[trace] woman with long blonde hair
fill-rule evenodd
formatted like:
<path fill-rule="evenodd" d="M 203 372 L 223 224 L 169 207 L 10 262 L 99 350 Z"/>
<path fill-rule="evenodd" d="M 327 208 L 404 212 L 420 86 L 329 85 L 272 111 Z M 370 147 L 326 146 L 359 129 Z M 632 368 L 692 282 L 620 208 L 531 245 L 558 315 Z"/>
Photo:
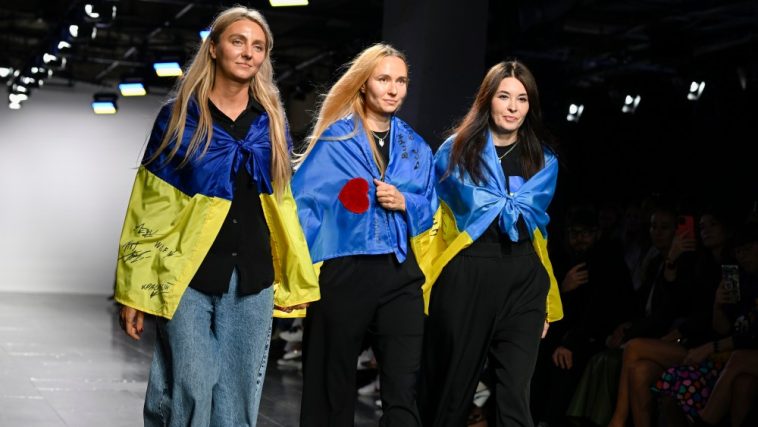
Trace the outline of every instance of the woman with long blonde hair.
<path fill-rule="evenodd" d="M 419 245 L 428 235 L 436 202 L 431 150 L 421 137 L 395 115 L 407 94 L 408 69 L 404 55 L 389 45 L 377 43 L 360 53 L 323 99 L 314 128 L 293 178 L 293 188 L 300 218 L 313 261 L 322 264 L 320 270 L 321 300 L 310 305 L 304 324 L 303 372 L 304 378 L 300 426 L 352 426 L 354 417 L 356 362 L 365 333 L 370 329 L 374 336 L 374 348 L 379 364 L 383 415 L 380 425 L 420 426 L 415 399 L 416 376 L 419 365 L 423 327 L 423 304 L 421 287 L 425 279 L 417 261 Z"/>
<path fill-rule="evenodd" d="M 283 108 L 274 81 L 270 56 L 273 45 L 272 33 L 260 12 L 236 6 L 220 13 L 211 25 L 209 38 L 203 41 L 184 77 L 178 83 L 173 98 L 162 108 L 156 120 L 133 189 L 121 237 L 117 271 L 116 300 L 122 305 L 119 322 L 130 338 L 140 339 L 145 313 L 156 315 L 158 332 L 144 409 L 144 425 L 256 425 L 274 306 L 290 311 L 319 298 L 317 279 L 298 220 L 290 187 L 291 169 Z"/>

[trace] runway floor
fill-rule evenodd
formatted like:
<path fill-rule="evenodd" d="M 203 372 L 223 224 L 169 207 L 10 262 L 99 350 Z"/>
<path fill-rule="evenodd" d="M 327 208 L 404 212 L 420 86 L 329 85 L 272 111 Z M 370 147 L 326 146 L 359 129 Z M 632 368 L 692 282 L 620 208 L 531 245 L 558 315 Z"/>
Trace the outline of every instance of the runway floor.
<path fill-rule="evenodd" d="M 70 426 L 91 427 L 141 426 L 143 402 L 155 335 L 152 322 L 146 325 L 143 339 L 137 342 L 126 337 L 117 325 L 115 305 L 104 296 L 57 294 L 0 293 L 0 427 Z M 258 423 L 258 427 L 297 426 L 302 377 L 297 369 L 281 370 L 276 362 L 283 350 L 283 341 L 273 341 Z M 376 426 L 380 413 L 374 406 L 374 397 L 358 396 L 355 426 Z"/>

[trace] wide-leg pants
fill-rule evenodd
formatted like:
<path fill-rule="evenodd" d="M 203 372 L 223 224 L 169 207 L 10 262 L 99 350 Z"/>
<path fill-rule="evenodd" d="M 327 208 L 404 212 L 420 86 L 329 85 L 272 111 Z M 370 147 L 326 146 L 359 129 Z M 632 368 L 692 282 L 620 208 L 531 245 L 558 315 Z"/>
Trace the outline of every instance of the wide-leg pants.
<path fill-rule="evenodd" d="M 409 253 L 405 263 L 399 264 L 393 254 L 340 257 L 325 261 L 321 269 L 320 280 L 321 300 L 310 305 L 304 323 L 303 360 L 303 390 L 300 421 L 300 426 L 353 426 L 356 394 L 356 363 L 366 331 L 374 333 L 374 348 L 380 372 L 382 411 L 380 425 L 410 427 L 420 425 L 416 399 L 416 388 L 422 346 L 424 314 L 421 286 L 425 278 L 419 269 L 413 254 Z"/>
<path fill-rule="evenodd" d="M 273 289 L 269 287 L 256 294 L 243 296 L 237 294 L 238 275 L 235 269 L 231 276 L 228 292 L 221 295 L 209 295 L 190 288 L 186 289 L 172 320 L 159 319 L 157 339 L 149 377 L 144 410 L 144 426 L 203 426 L 255 426 L 268 358 L 273 308 Z"/>
<path fill-rule="evenodd" d="M 529 404 L 529 387 L 534 368 L 545 318 L 546 298 L 549 286 L 549 277 L 529 241 L 515 244 L 480 244 L 461 252 L 447 265 L 432 289 L 429 312 L 426 325 L 419 400 L 423 425 L 431 427 L 465 426 L 476 387 L 486 359 L 496 384 L 490 398 L 495 405 L 495 426 L 532 426 Z"/>

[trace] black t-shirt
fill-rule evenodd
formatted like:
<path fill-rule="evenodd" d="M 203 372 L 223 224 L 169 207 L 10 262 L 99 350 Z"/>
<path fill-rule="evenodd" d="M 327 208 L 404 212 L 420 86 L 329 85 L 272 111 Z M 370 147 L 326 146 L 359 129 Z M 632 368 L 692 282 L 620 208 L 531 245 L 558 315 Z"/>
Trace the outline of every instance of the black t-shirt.
<path fill-rule="evenodd" d="M 505 178 L 506 191 L 510 193 L 514 179 L 523 179 L 525 175 L 522 168 L 521 159 L 522 151 L 521 144 L 517 142 L 515 147 L 512 145 L 503 147 L 495 146 L 496 150 Z M 502 243 L 511 241 L 508 235 L 501 231 L 499 225 L 499 217 L 498 215 L 476 242 L 487 243 Z M 530 240 L 530 236 L 523 218 L 520 216 L 516 224 L 519 234 L 518 242 L 522 242 Z"/>
<path fill-rule="evenodd" d="M 384 161 L 385 167 L 389 165 L 390 145 L 390 140 L 389 138 L 390 134 L 390 130 L 382 132 L 371 132 L 374 141 L 379 149 L 380 154 Z"/>
<path fill-rule="evenodd" d="M 239 273 L 238 292 L 242 295 L 254 294 L 272 285 L 274 277 L 269 231 L 262 209 L 258 188 L 244 166 L 249 159 L 247 153 L 234 179 L 234 195 L 229 212 L 212 246 L 189 285 L 193 289 L 210 294 L 221 294 L 228 291 L 229 280 L 235 266 Z M 209 101 L 209 106 L 214 124 L 221 127 L 236 139 L 241 140 L 245 138 L 252 124 L 265 110 L 251 96 L 246 109 L 234 120 L 228 117 Z"/>

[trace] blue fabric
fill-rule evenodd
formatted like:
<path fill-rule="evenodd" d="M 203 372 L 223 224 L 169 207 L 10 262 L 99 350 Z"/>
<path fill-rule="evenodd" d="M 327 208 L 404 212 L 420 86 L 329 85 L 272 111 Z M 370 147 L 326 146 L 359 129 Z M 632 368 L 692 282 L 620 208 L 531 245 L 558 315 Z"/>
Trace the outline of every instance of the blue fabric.
<path fill-rule="evenodd" d="M 179 306 L 171 320 L 158 318 L 158 336 L 150 372 L 144 410 L 144 426 L 255 426 L 267 363 L 272 321 L 273 289 L 269 287 L 256 294 L 245 296 L 237 296 L 238 274 L 235 268 L 232 274 L 228 292 L 221 295 L 208 295 L 190 288 L 185 291 Z"/>
<path fill-rule="evenodd" d="M 166 158 L 174 144 L 170 145 L 156 160 L 147 165 L 147 169 L 185 194 L 192 196 L 198 193 L 209 196 L 232 200 L 234 189 L 234 179 L 240 167 L 245 167 L 257 185 L 259 193 L 273 194 L 270 177 L 271 145 L 269 134 L 269 119 L 267 113 L 262 113 L 254 122 L 243 140 L 237 140 L 218 125 L 214 125 L 211 142 L 205 155 L 200 156 L 205 139 L 200 140 L 201 146 L 191 164 L 181 168 L 176 167 L 183 160 L 192 136 L 195 132 L 199 118 L 199 108 L 194 98 L 189 104 L 184 132 L 180 148 L 172 161 L 167 163 Z M 148 159 L 157 150 L 166 131 L 173 106 L 173 101 L 164 106 L 157 117 L 149 139 L 144 159 Z M 242 164 L 246 156 L 248 161 Z"/>
<path fill-rule="evenodd" d="M 544 149 L 544 167 L 527 181 L 519 180 L 511 181 L 512 186 L 510 194 L 505 191 L 505 177 L 494 146 L 491 133 L 488 133 L 488 140 L 482 154 L 482 170 L 485 181 L 477 185 L 467 172 L 461 180 L 460 170 L 456 168 L 444 179 L 437 184 L 438 195 L 450 208 L 454 214 L 458 230 L 467 232 L 473 241 L 480 237 L 493 221 L 497 218 L 499 227 L 513 241 L 519 241 L 517 222 L 519 216 L 523 217 L 530 234 L 529 238 L 533 240 L 534 230 L 539 229 L 543 237 L 547 238 L 547 225 L 550 220 L 546 210 L 554 195 L 558 172 L 558 162 L 556 156 L 548 149 Z M 435 156 L 435 168 L 437 176 L 443 177 L 448 169 L 453 137 L 449 137 L 440 147 Z"/>
<path fill-rule="evenodd" d="M 380 179 L 381 174 L 373 159 L 369 142 L 359 121 L 349 115 L 328 127 L 294 175 L 292 185 L 300 219 L 310 251 L 313 262 L 349 255 L 394 253 L 399 262 L 404 262 L 408 252 L 408 239 L 431 228 L 434 213 L 437 208 L 431 150 L 424 140 L 399 118 L 392 116 L 390 134 L 390 159 L 385 174 L 384 181 L 395 186 L 405 196 L 406 212 L 384 210 L 378 203 L 373 179 Z M 368 184 L 368 210 L 362 213 L 349 211 L 338 197 L 346 183 L 355 178 L 364 179 Z"/>

